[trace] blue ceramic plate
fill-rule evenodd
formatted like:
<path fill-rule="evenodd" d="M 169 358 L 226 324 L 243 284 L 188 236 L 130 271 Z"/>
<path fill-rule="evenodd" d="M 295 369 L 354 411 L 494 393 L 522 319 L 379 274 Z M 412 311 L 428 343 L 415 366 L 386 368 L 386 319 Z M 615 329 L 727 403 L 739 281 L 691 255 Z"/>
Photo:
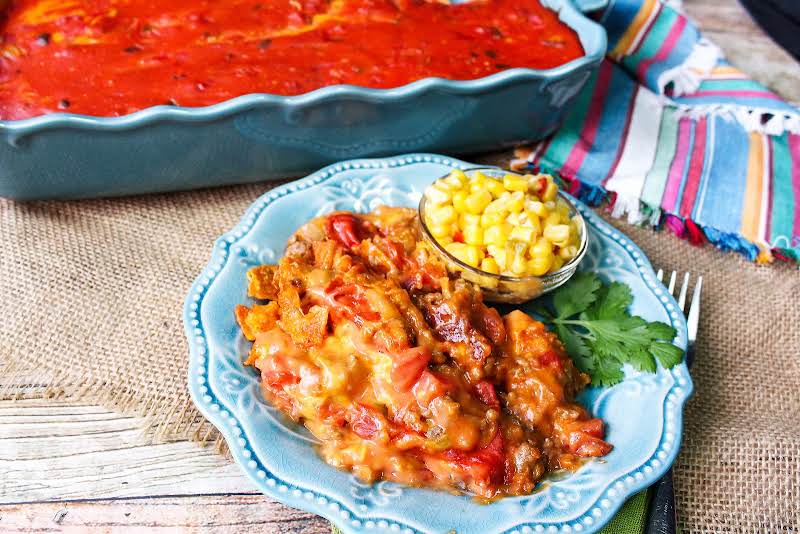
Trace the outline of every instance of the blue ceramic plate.
<path fill-rule="evenodd" d="M 335 210 L 368 211 L 380 204 L 416 206 L 424 186 L 454 168 L 466 169 L 474 165 L 442 156 L 420 154 L 383 159 L 355 160 L 332 165 L 302 180 L 271 190 L 254 203 L 239 224 L 216 242 L 210 262 L 191 289 L 185 304 L 185 326 L 190 348 L 189 387 L 196 406 L 223 434 L 237 463 L 264 493 L 286 504 L 327 517 L 348 533 L 381 532 L 467 533 L 594 532 L 603 526 L 630 495 L 655 482 L 676 458 L 681 438 L 683 405 L 693 388 L 685 364 L 649 375 L 627 369 L 625 381 L 612 388 L 588 388 L 578 400 L 607 422 L 607 439 L 615 449 L 604 459 L 590 461 L 569 477 L 548 481 L 532 496 L 506 498 L 484 506 L 467 497 L 384 482 L 369 486 L 321 461 L 314 449 L 314 440 L 305 429 L 290 422 L 262 399 L 257 373 L 241 364 L 250 348 L 234 321 L 233 306 L 247 302 L 245 274 L 250 267 L 279 260 L 288 237 L 303 223 L 313 217 Z M 676 345 L 686 348 L 686 324 L 676 304 L 657 280 L 644 253 L 626 237 L 600 219 L 582 203 L 576 202 L 590 229 L 590 248 L 580 268 L 599 272 L 604 279 L 626 282 L 634 292 L 633 312 L 645 318 L 670 323 L 678 330 Z"/>

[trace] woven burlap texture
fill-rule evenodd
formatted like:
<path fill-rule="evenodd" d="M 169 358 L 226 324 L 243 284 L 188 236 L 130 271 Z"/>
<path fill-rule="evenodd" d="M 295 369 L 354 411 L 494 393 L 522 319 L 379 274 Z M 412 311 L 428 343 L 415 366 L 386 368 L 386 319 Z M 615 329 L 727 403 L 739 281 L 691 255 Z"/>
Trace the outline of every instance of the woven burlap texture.
<path fill-rule="evenodd" d="M 0 390 L 4 396 L 49 395 L 99 404 L 128 414 L 143 416 L 148 439 L 213 441 L 217 435 L 192 406 L 186 389 L 187 351 L 181 319 L 183 300 L 192 282 L 208 261 L 214 239 L 237 223 L 245 208 L 270 186 L 263 184 L 207 191 L 111 200 L 21 203 L 0 200 Z M 688 532 L 796 532 L 800 525 L 800 274 L 791 266 L 758 266 L 709 248 L 697 249 L 668 235 L 615 223 L 643 247 L 655 266 L 705 275 L 700 335 L 693 375 L 697 391 L 686 408 L 684 442 L 676 468 L 677 502 L 682 528 Z"/>

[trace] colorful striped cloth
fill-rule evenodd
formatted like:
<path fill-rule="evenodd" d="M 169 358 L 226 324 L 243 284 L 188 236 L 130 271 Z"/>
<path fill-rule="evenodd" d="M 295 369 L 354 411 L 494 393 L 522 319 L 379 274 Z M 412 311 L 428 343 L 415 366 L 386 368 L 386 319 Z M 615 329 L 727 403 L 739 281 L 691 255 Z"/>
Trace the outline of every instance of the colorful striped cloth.
<path fill-rule="evenodd" d="M 630 222 L 664 226 L 695 244 L 709 241 L 721 249 L 738 251 L 761 263 L 776 259 L 800 261 L 800 112 L 723 60 L 720 49 L 701 35 L 696 26 L 680 12 L 677 3 L 658 0 L 612 0 L 610 5 L 598 18 L 608 31 L 609 54 L 577 99 L 565 124 L 556 134 L 532 147 L 518 150 L 511 167 L 520 170 L 536 168 L 559 173 L 573 192 L 595 206 L 607 200 L 615 216 L 627 215 Z"/>

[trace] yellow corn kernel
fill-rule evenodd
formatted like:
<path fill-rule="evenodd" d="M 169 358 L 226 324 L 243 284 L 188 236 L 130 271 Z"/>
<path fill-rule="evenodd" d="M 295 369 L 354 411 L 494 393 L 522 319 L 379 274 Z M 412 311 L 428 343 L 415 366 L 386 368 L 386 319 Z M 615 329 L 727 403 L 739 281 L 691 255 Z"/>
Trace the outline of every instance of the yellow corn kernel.
<path fill-rule="evenodd" d="M 455 210 L 452 205 L 444 205 L 439 209 L 434 217 L 440 224 L 448 224 L 456 221 L 457 215 Z"/>
<path fill-rule="evenodd" d="M 527 200 L 525 203 L 525 207 L 526 211 L 534 214 L 539 217 L 543 218 L 547 216 L 549 212 L 542 201 Z"/>
<path fill-rule="evenodd" d="M 442 204 L 447 202 L 451 200 L 452 196 L 451 192 L 440 188 L 438 183 L 432 186 L 427 188 L 425 192 L 426 199 L 434 204 Z"/>
<path fill-rule="evenodd" d="M 536 256 L 529 261 L 527 265 L 527 271 L 530 275 L 537 276 L 541 276 L 547 273 L 553 265 L 554 257 L 552 253 L 548 254 L 549 255 Z"/>
<path fill-rule="evenodd" d="M 486 190 L 486 184 L 489 179 L 483 173 L 478 171 L 472 177 L 470 181 L 470 192 L 478 192 Z"/>
<path fill-rule="evenodd" d="M 503 223 L 490 226 L 485 229 L 483 238 L 486 245 L 492 245 L 501 246 L 505 245 L 512 227 L 507 223 Z"/>
<path fill-rule="evenodd" d="M 553 272 L 557 271 L 562 268 L 565 262 L 562 258 L 558 256 L 554 256 L 552 265 L 551 266 L 550 271 Z"/>
<path fill-rule="evenodd" d="M 490 226 L 502 223 L 505 219 L 501 212 L 493 211 L 484 211 L 480 218 L 480 223 L 484 228 L 488 228 Z"/>
<path fill-rule="evenodd" d="M 570 226 L 570 243 L 576 247 L 580 245 L 580 233 L 578 225 L 574 222 L 571 222 L 569 226 Z"/>
<path fill-rule="evenodd" d="M 481 246 L 484 244 L 484 232 L 482 228 L 478 226 L 468 226 L 463 229 L 463 235 L 465 243 L 470 245 Z"/>
<path fill-rule="evenodd" d="M 501 271 L 506 269 L 506 260 L 507 256 L 505 246 L 501 246 L 490 244 L 486 246 L 487 252 L 492 258 L 494 258 L 501 270 Z"/>
<path fill-rule="evenodd" d="M 507 204 L 508 210 L 513 213 L 517 213 L 523 210 L 525 197 L 524 193 L 519 191 L 515 191 L 510 196 Z"/>
<path fill-rule="evenodd" d="M 553 248 L 551 242 L 545 237 L 540 237 L 530 248 L 530 254 L 531 258 L 539 256 L 552 255 L 552 250 Z"/>
<path fill-rule="evenodd" d="M 558 213 L 552 210 L 548 215 L 542 222 L 543 228 L 547 228 L 548 226 L 559 225 L 561 224 L 561 219 Z"/>
<path fill-rule="evenodd" d="M 569 239 L 569 226 L 564 224 L 546 225 L 542 235 L 552 242 L 557 243 L 567 242 Z"/>
<path fill-rule="evenodd" d="M 466 249 L 467 245 L 457 242 L 453 242 L 444 246 L 445 250 L 453 256 L 461 261 L 466 263 Z"/>
<path fill-rule="evenodd" d="M 505 190 L 504 184 L 500 181 L 495 179 L 489 179 L 486 183 L 486 189 L 491 193 L 494 198 L 498 198 Z"/>
<path fill-rule="evenodd" d="M 469 265 L 477 268 L 480 264 L 484 257 L 483 251 L 477 246 L 471 245 L 467 245 L 464 250 L 465 258 L 461 261 L 463 261 Z"/>
<path fill-rule="evenodd" d="M 454 191 L 462 189 L 466 186 L 457 178 L 450 175 L 446 177 L 437 181 L 435 185 L 441 189 L 450 191 Z"/>
<path fill-rule="evenodd" d="M 513 226 L 519 226 L 520 224 L 520 213 L 510 213 L 505 219 L 505 221 Z"/>
<path fill-rule="evenodd" d="M 547 185 L 544 192 L 541 195 L 542 200 L 547 201 L 551 201 L 555 200 L 557 196 L 558 188 L 554 182 L 550 181 Z"/>
<path fill-rule="evenodd" d="M 447 177 L 437 182 L 442 189 L 450 191 L 451 193 L 460 190 L 465 189 L 465 186 L 458 180 L 451 177 Z"/>
<path fill-rule="evenodd" d="M 480 227 L 481 216 L 469 213 L 463 213 L 459 215 L 458 225 L 462 230 L 468 227 Z"/>
<path fill-rule="evenodd" d="M 532 228 L 521 226 L 517 226 L 512 229 L 509 237 L 512 239 L 529 243 L 534 239 L 534 232 Z"/>
<path fill-rule="evenodd" d="M 509 192 L 504 192 L 501 196 L 494 200 L 486 207 L 485 212 L 496 212 L 504 214 L 508 214 L 508 200 L 510 196 Z"/>
<path fill-rule="evenodd" d="M 509 240 L 506 245 L 506 249 L 507 259 L 506 257 L 507 269 L 509 270 L 515 275 L 521 275 L 525 273 L 527 269 L 527 263 L 525 255 L 527 244 L 521 241 L 513 240 Z"/>
<path fill-rule="evenodd" d="M 577 247 L 573 245 L 569 245 L 560 249 L 558 255 L 560 258 L 566 261 L 570 260 L 577 255 Z"/>
<path fill-rule="evenodd" d="M 436 240 L 440 245 L 445 246 L 451 243 L 453 243 L 453 238 L 448 235 L 449 236 L 445 236 L 437 237 Z"/>
<path fill-rule="evenodd" d="M 541 222 L 538 216 L 534 214 L 529 212 L 525 212 L 525 221 L 520 225 L 532 228 L 537 236 L 541 234 Z"/>
<path fill-rule="evenodd" d="M 445 237 L 451 237 L 452 234 L 450 225 L 434 224 L 430 224 L 430 222 L 427 224 L 431 234 L 438 240 Z"/>
<path fill-rule="evenodd" d="M 570 223 L 569 208 L 565 202 L 560 199 L 556 200 L 556 210 L 559 214 L 561 218 L 562 223 Z"/>
<path fill-rule="evenodd" d="M 447 178 L 452 178 L 458 180 L 462 185 L 466 185 L 469 179 L 463 171 L 459 169 L 454 169 Z"/>
<path fill-rule="evenodd" d="M 506 190 L 513 191 L 526 192 L 529 187 L 527 180 L 522 177 L 510 174 L 507 174 L 503 179 L 503 185 Z"/>
<path fill-rule="evenodd" d="M 483 271 L 494 274 L 500 274 L 500 269 L 498 264 L 494 258 L 484 258 L 481 263 L 480 267 Z"/>
<path fill-rule="evenodd" d="M 508 266 L 508 270 L 515 276 L 521 276 L 527 274 L 528 262 L 523 258 L 515 258 Z"/>
<path fill-rule="evenodd" d="M 466 206 L 465 201 L 468 195 L 467 191 L 463 190 L 460 190 L 453 193 L 452 198 L 452 204 L 457 213 L 465 213 L 467 210 Z"/>
<path fill-rule="evenodd" d="M 425 212 L 425 220 L 427 225 L 437 224 L 438 220 L 436 216 L 438 209 L 444 205 L 439 205 L 427 204 Z"/>
<path fill-rule="evenodd" d="M 485 190 L 481 190 L 476 192 L 473 192 L 466 197 L 465 204 L 468 212 L 475 214 L 481 214 L 484 210 L 492 201 L 491 193 Z"/>

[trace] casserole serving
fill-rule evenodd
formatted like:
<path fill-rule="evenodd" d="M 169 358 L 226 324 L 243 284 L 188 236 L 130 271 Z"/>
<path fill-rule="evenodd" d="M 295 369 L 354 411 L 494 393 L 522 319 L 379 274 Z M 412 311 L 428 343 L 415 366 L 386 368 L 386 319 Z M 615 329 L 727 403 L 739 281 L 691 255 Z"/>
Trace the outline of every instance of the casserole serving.
<path fill-rule="evenodd" d="M 326 463 L 315 451 L 319 442 L 301 425 L 294 424 L 264 397 L 261 375 L 244 363 L 251 348 L 231 311 L 238 305 L 261 304 L 247 297 L 247 272 L 256 266 L 278 262 L 293 231 L 313 218 L 344 210 L 363 213 L 384 204 L 414 208 L 430 181 L 455 169 L 467 171 L 475 165 L 433 154 L 415 154 L 389 158 L 339 162 L 298 181 L 268 191 L 244 213 L 240 223 L 216 241 L 208 265 L 195 281 L 185 301 L 184 321 L 190 354 L 187 386 L 197 407 L 222 433 L 234 459 L 256 486 L 273 500 L 326 517 L 348 534 L 399 532 L 438 534 L 454 530 L 461 534 L 494 534 L 518 532 L 596 533 L 612 518 L 627 498 L 658 480 L 676 457 L 681 441 L 683 406 L 693 387 L 684 362 L 669 368 L 657 365 L 653 374 L 626 366 L 618 384 L 585 388 L 576 400 L 592 414 L 606 422 L 605 440 L 614 447 L 604 458 L 590 459 L 570 475 L 550 478 L 530 495 L 510 496 L 482 504 L 469 495 L 458 495 L 384 481 L 369 484 Z M 608 281 L 629 285 L 633 301 L 629 312 L 649 322 L 662 321 L 678 331 L 674 343 L 682 351 L 686 346 L 686 324 L 677 304 L 657 281 L 651 265 L 639 248 L 580 201 L 572 201 L 585 220 L 590 244 L 580 268 Z M 532 313 L 531 306 L 522 306 L 523 312 Z"/>
<path fill-rule="evenodd" d="M 58 112 L 23 119 L 0 121 L 0 195 L 18 199 L 67 198 L 144 193 L 285 178 L 329 162 L 346 158 L 424 149 L 463 153 L 492 149 L 546 136 L 561 123 L 572 101 L 603 57 L 606 43 L 604 29 L 582 15 L 568 0 L 547 0 L 543 5 L 557 12 L 561 21 L 578 35 L 584 55 L 555 67 L 541 70 L 510 68 L 476 79 L 459 81 L 428 77 L 396 88 L 378 89 L 346 85 L 332 85 L 294 96 L 248 94 L 205 107 L 156 106 L 118 117 L 99 117 Z M 597 7 L 595 2 L 585 2 L 586 7 Z"/>
<path fill-rule="evenodd" d="M 482 500 L 530 494 L 545 475 L 578 470 L 588 459 L 606 456 L 613 446 L 603 440 L 604 424 L 574 400 L 592 378 L 576 368 L 557 336 L 519 308 L 503 316 L 484 302 L 481 290 L 449 269 L 428 243 L 421 240 L 416 210 L 404 207 L 379 206 L 368 214 L 339 211 L 312 219 L 300 227 L 288 241 L 284 256 L 275 264 L 258 265 L 248 271 L 248 295 L 258 303 L 236 306 L 235 315 L 245 337 L 253 343 L 246 363 L 259 371 L 264 398 L 294 421 L 301 422 L 321 442 L 317 450 L 328 464 L 350 472 L 365 483 L 387 480 L 411 486 L 469 492 Z"/>

